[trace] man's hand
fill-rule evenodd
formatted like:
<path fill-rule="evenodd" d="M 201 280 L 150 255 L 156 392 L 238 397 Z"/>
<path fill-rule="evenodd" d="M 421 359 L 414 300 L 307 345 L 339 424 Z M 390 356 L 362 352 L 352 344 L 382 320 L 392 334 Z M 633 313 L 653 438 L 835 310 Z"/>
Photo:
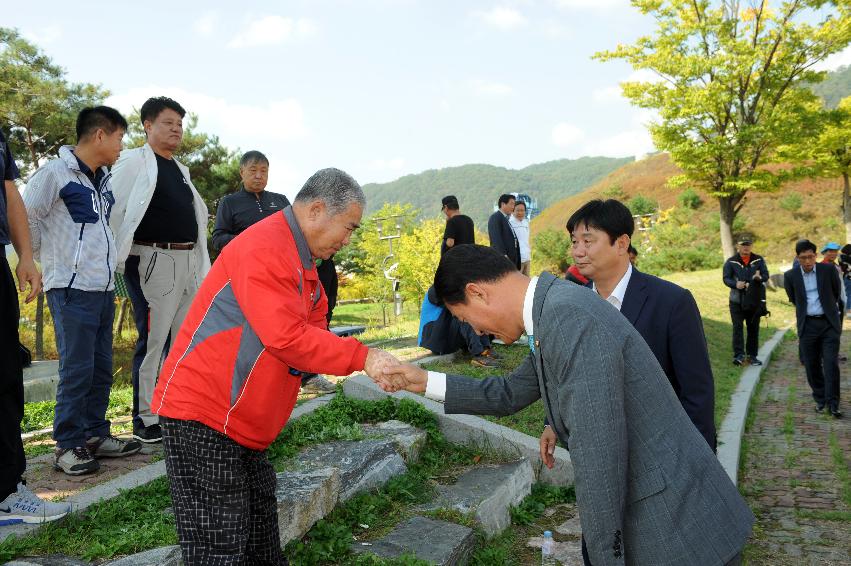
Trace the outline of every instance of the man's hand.
<path fill-rule="evenodd" d="M 737 281 L 736 284 L 736 288 L 739 289 L 743 289 L 746 287 L 747 283 L 743 281 Z"/>
<path fill-rule="evenodd" d="M 374 348 L 369 348 L 364 369 L 368 376 L 374 381 L 378 383 L 380 379 L 384 379 L 385 376 L 382 370 L 386 367 L 391 366 L 398 366 L 400 362 L 391 354 L 382 350 Z"/>
<path fill-rule="evenodd" d="M 16 273 L 19 285 L 20 291 L 25 292 L 29 286 L 29 293 L 25 299 L 26 304 L 30 302 L 38 296 L 42 289 L 42 278 L 32 258 L 26 259 L 19 259 L 16 269 Z"/>
<path fill-rule="evenodd" d="M 762 279 L 761 274 L 757 272 L 753 275 L 752 279 L 756 281 L 761 281 Z"/>
<path fill-rule="evenodd" d="M 554 466 L 554 453 L 556 445 L 556 435 L 551 426 L 545 426 L 539 441 L 541 458 L 544 464 L 551 470 Z"/>
<path fill-rule="evenodd" d="M 405 390 L 415 393 L 424 393 L 428 380 L 428 372 L 420 367 L 410 364 L 396 364 L 396 365 L 383 368 L 384 378 L 377 383 L 387 392 L 395 392 L 401 390 Z"/>

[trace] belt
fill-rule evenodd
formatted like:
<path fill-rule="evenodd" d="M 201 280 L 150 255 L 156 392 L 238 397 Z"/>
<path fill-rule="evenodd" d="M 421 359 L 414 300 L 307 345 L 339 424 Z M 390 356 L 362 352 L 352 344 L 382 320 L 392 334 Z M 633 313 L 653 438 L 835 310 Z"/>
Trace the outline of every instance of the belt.
<path fill-rule="evenodd" d="M 135 240 L 132 242 L 137 245 L 146 246 L 164 249 L 177 250 L 192 250 L 196 243 L 169 243 L 147 242 Z"/>
<path fill-rule="evenodd" d="M 826 315 L 822 314 L 820 315 L 807 315 L 806 318 L 817 319 L 824 319 Z"/>

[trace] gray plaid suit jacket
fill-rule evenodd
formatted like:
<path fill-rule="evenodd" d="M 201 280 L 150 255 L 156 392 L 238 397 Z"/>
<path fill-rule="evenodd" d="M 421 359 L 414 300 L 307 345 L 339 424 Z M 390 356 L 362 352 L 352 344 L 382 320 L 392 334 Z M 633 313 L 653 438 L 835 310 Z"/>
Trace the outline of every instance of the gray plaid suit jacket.
<path fill-rule="evenodd" d="M 542 273 L 535 288 L 533 313 L 535 350 L 510 377 L 479 379 L 448 375 L 444 412 L 507 416 L 542 398 L 548 419 L 561 441 L 569 445 L 582 528 L 593 565 L 724 565 L 743 549 L 755 518 L 707 444 L 684 411 L 650 348 L 628 320 L 591 290 Z"/>

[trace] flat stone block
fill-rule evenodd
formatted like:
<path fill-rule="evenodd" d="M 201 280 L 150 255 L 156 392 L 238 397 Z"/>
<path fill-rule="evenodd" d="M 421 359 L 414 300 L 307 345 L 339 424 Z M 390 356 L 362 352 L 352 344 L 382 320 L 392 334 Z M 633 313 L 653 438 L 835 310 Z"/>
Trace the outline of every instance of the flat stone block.
<path fill-rule="evenodd" d="M 555 528 L 556 532 L 564 535 L 573 536 L 581 536 L 582 531 L 579 514 L 577 513 L 576 515 Z"/>
<path fill-rule="evenodd" d="M 534 474 L 538 481 L 552 485 L 567 486 L 573 484 L 573 470 L 569 454 L 563 447 L 557 447 L 555 451 L 555 465 L 553 469 L 546 468 L 540 458 L 539 439 L 473 415 L 453 414 L 446 414 L 443 404 L 412 393 L 401 392 L 391 395 L 398 399 L 403 398 L 413 400 L 436 414 L 440 429 L 446 440 L 452 443 L 472 446 L 501 453 L 514 454 L 519 458 L 526 458 L 531 462 Z M 363 400 L 379 400 L 389 395 L 372 382 L 366 375 L 359 374 L 351 377 L 344 382 L 344 391 L 346 395 Z"/>
<path fill-rule="evenodd" d="M 413 517 L 395 528 L 391 533 L 367 546 L 360 543 L 354 543 L 351 548 L 356 553 L 372 553 L 383 558 L 392 559 L 407 553 L 415 555 L 419 559 L 440 566 L 465 565 L 476 541 L 472 529 L 456 524 L 423 517 Z"/>
<path fill-rule="evenodd" d="M 398 453 L 392 440 L 380 439 L 376 440 L 350 441 L 339 441 L 314 446 L 307 449 L 297 456 L 295 468 L 301 470 L 313 470 L 332 466 L 340 470 L 340 492 L 339 501 L 345 501 L 360 492 L 383 486 L 392 477 L 406 473 L 408 468 Z"/>
<path fill-rule="evenodd" d="M 336 468 L 325 468 L 302 472 L 282 472 L 277 474 L 276 498 L 278 503 L 278 520 L 281 544 L 286 545 L 289 541 L 300 538 L 319 520 L 331 512 L 339 499 L 340 487 L 340 471 Z"/>
<path fill-rule="evenodd" d="M 104 563 L 110 566 L 182 566 L 182 559 L 180 547 L 177 545 L 162 547 L 139 553 Z"/>
<path fill-rule="evenodd" d="M 48 556 L 26 558 L 21 558 L 5 563 L 5 566 L 89 566 L 90 563 L 82 561 L 78 559 L 62 555 L 50 555 Z"/>
<path fill-rule="evenodd" d="M 418 461 L 420 453 L 427 439 L 427 434 L 426 432 L 401 421 L 396 420 L 392 420 L 376 424 L 365 424 L 361 427 L 366 437 L 378 437 L 387 438 L 393 441 L 397 450 L 408 465 L 409 464 Z"/>
<path fill-rule="evenodd" d="M 513 463 L 497 465 L 484 465 L 476 467 L 460 476 L 454 485 L 437 487 L 438 494 L 434 501 L 422 507 L 428 510 L 443 508 L 453 509 L 466 514 L 472 513 L 487 534 L 491 536 L 499 533 L 510 525 L 510 507 L 519 505 L 526 496 L 530 494 L 534 477 L 530 463 L 526 459 Z"/>

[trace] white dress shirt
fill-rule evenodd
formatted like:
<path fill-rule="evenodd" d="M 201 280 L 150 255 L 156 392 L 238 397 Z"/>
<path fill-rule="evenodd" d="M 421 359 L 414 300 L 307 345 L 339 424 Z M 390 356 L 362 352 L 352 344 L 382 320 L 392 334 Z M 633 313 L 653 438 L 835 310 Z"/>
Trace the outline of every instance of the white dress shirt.
<path fill-rule="evenodd" d="M 621 310 L 625 295 L 633 270 L 631 263 L 630 263 L 627 270 L 608 298 L 605 298 L 606 301 L 613 305 L 616 309 Z M 599 294 L 599 292 L 595 284 L 592 285 L 593 290 Z"/>
<path fill-rule="evenodd" d="M 446 374 L 440 372 L 428 371 L 428 373 L 425 396 L 431 399 L 442 402 L 445 400 L 446 384 Z M 533 311 L 534 295 L 538 280 L 538 277 L 532 277 L 527 288 L 524 298 L 523 309 L 523 321 L 526 334 L 530 337 L 534 336 L 533 327 Z"/>
<path fill-rule="evenodd" d="M 511 226 L 518 240 L 521 262 L 525 262 L 530 261 L 531 257 L 530 240 L 530 226 L 529 221 L 526 217 L 522 221 L 517 219 L 514 215 L 510 215 L 508 219 Z"/>

